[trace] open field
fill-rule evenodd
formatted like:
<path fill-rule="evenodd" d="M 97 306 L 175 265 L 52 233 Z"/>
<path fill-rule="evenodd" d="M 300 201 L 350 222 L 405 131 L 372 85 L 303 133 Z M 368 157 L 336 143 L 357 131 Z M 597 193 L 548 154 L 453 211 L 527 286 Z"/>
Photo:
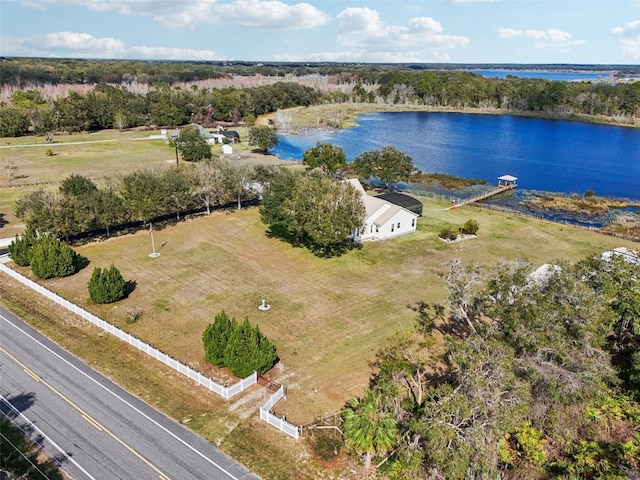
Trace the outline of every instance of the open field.
<path fill-rule="evenodd" d="M 288 398 L 277 409 L 296 424 L 339 411 L 348 398 L 361 393 L 370 375 L 369 364 L 377 347 L 395 331 L 413 323 L 416 314 L 407 307 L 420 301 L 444 303 L 444 284 L 437 274 L 445 262 L 457 256 L 467 263 L 476 262 L 488 268 L 501 259 L 527 258 L 534 266 L 560 259 L 572 261 L 621 245 L 638 248 L 635 244 L 580 229 L 467 207 L 446 211 L 447 204 L 425 199 L 425 211 L 417 233 L 391 241 L 364 244 L 361 249 L 333 259 L 318 258 L 305 249 L 295 248 L 277 239 L 267 238 L 256 208 L 195 218 L 156 232 L 156 245 L 162 245 L 160 258 L 149 259 L 150 239 L 147 231 L 77 247 L 77 251 L 91 260 L 90 266 L 72 277 L 44 282 L 46 286 L 197 369 L 218 377 L 222 374 L 207 367 L 202 352 L 201 333 L 220 309 L 241 320 L 247 315 L 276 345 L 282 362 L 268 375 L 288 386 Z M 114 262 L 126 279 L 136 282 L 135 292 L 116 305 L 96 306 L 89 301 L 86 286 L 94 266 L 107 267 Z M 436 235 L 446 225 L 459 226 L 472 217 L 481 224 L 478 238 L 445 245 Z M 128 321 L 127 309 L 140 309 L 145 312 L 135 324 Z M 263 297 L 273 308 L 261 313 L 257 308 Z"/>
<path fill-rule="evenodd" d="M 124 132 L 110 131 L 55 136 L 54 142 L 48 145 L 43 137 L 0 138 L 0 211 L 4 225 L 0 221 L 0 238 L 12 237 L 24 231 L 24 226 L 20 220 L 15 217 L 15 201 L 26 193 L 41 188 L 48 190 L 56 190 L 60 182 L 73 173 L 83 175 L 101 184 L 107 177 L 128 173 L 137 169 L 148 167 L 164 168 L 175 165 L 175 148 L 160 139 L 149 139 L 154 135 L 159 135 L 160 131 L 137 130 Z M 240 133 L 242 142 L 233 146 L 235 154 L 229 157 L 233 161 L 241 160 L 253 163 L 282 163 L 277 157 L 255 154 L 247 143 L 248 127 L 233 128 Z M 212 145 L 212 151 L 214 155 L 222 156 L 222 144 Z M 6 167 L 6 162 L 11 162 L 15 167 L 10 181 Z M 55 155 L 49 156 L 45 153 L 50 148 Z"/>

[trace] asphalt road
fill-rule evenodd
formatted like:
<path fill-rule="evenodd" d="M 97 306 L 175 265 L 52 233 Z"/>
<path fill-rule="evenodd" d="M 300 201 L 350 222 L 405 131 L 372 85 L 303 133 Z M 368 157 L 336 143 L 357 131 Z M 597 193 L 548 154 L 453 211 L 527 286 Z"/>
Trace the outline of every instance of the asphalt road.
<path fill-rule="evenodd" d="M 69 353 L 45 338 L 11 314 L 0 308 L 0 407 L 20 424 L 32 426 L 49 455 L 60 460 L 66 472 L 74 479 L 135 479 L 186 480 L 190 479 L 233 480 L 246 480 L 258 478 L 209 443 L 122 389 Z"/>

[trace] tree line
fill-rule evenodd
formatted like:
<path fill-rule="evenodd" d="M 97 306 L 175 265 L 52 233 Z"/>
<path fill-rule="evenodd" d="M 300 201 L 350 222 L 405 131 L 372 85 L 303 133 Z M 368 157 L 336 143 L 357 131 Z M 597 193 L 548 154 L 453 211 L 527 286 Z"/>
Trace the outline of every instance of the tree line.
<path fill-rule="evenodd" d="M 342 429 L 348 450 L 360 457 L 367 468 L 377 467 L 390 479 L 447 478 L 451 480 L 502 478 L 620 479 L 638 476 L 640 464 L 640 267 L 615 256 L 608 260 L 593 256 L 573 264 L 560 264 L 550 268 L 545 276 L 532 278 L 530 265 L 523 261 L 505 261 L 486 272 L 456 259 L 445 265 L 441 274 L 449 289 L 446 306 L 421 302 L 411 307 L 416 311 L 415 327 L 398 333 L 377 351 L 371 384 L 361 397 L 352 398 L 344 408 Z"/>
<path fill-rule="evenodd" d="M 74 174 L 66 178 L 57 190 L 52 192 L 41 189 L 23 195 L 16 203 L 16 215 L 25 222 L 27 228 L 41 233 L 48 232 L 60 238 L 69 239 L 81 233 L 100 231 L 110 235 L 112 229 L 123 224 L 147 222 L 156 218 L 173 215 L 178 221 L 184 213 L 196 209 L 204 209 L 209 215 L 213 208 L 233 202 L 241 209 L 243 201 L 255 198 L 256 194 L 251 188 L 260 171 L 245 163 L 232 163 L 218 159 L 210 159 L 191 164 L 185 164 L 165 169 L 142 169 L 123 175 L 106 179 L 101 186 L 85 176 Z"/>
<path fill-rule="evenodd" d="M 283 80 L 271 85 L 246 88 L 200 88 L 194 83 L 190 87 L 178 86 L 175 82 L 196 82 L 202 77 L 213 78 L 238 74 L 232 67 L 209 68 L 208 72 L 181 79 L 168 73 L 204 68 L 197 64 L 174 62 L 149 62 L 145 67 L 130 62 L 114 63 L 114 77 L 107 74 L 91 76 L 81 82 L 90 84 L 87 93 L 79 93 L 72 89 L 73 79 L 66 79 L 68 91 L 51 98 L 45 98 L 36 78 L 29 82 L 31 73 L 26 69 L 22 78 L 18 72 L 10 73 L 7 81 L 27 86 L 12 93 L 11 98 L 0 104 L 0 136 L 7 137 L 51 131 L 90 131 L 113 128 L 120 129 L 148 125 L 177 126 L 192 122 L 208 125 L 216 121 L 245 121 L 251 124 L 257 116 L 284 108 L 324 103 L 358 102 L 421 105 L 436 107 L 501 109 L 508 112 L 533 112 L 551 115 L 598 115 L 630 122 L 640 116 L 640 83 L 568 82 L 539 79 L 524 79 L 509 75 L 506 79 L 488 78 L 470 72 L 422 70 L 400 66 L 360 65 L 346 65 L 309 68 L 281 66 L 274 71 L 260 66 L 246 67 L 234 66 L 246 75 L 248 71 Z M 155 76 L 141 78 L 150 85 L 145 94 L 137 92 L 130 82 L 142 75 L 140 71 L 152 65 Z M 107 63 L 97 62 L 67 64 L 61 61 L 59 70 L 98 67 L 106 70 Z M 323 80 L 313 88 L 302 83 L 309 82 L 309 70 Z M 18 68 L 10 60 L 5 59 L 2 64 Z M 162 76 L 163 68 L 168 72 L 166 77 Z M 326 88 L 330 84 L 339 88 Z"/>

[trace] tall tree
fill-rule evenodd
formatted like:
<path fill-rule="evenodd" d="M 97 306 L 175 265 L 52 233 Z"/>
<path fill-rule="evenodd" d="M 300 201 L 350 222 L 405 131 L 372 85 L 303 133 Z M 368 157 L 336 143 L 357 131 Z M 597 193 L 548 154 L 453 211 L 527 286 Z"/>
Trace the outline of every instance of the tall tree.
<path fill-rule="evenodd" d="M 206 139 L 200 132 L 196 125 L 190 125 L 181 129 L 179 137 L 175 140 L 176 146 L 185 161 L 193 162 L 212 158 L 212 153 L 211 148 Z"/>
<path fill-rule="evenodd" d="M 288 236 L 290 232 L 293 221 L 289 212 L 285 206 L 287 200 L 291 201 L 293 197 L 296 183 L 296 175 L 290 169 L 280 169 L 263 181 L 263 186 L 262 199 L 260 207 L 260 214 L 262 222 L 270 228 L 272 234 L 278 236 Z"/>
<path fill-rule="evenodd" d="M 244 163 L 232 163 L 225 161 L 221 163 L 221 165 L 224 175 L 227 190 L 237 201 L 237 209 L 241 210 L 242 204 L 242 200 L 252 193 L 252 185 L 254 178 L 254 169 L 250 164 Z"/>
<path fill-rule="evenodd" d="M 386 189 L 390 183 L 395 183 L 408 180 L 415 168 L 411 157 L 398 150 L 392 146 L 384 146 L 377 150 L 363 152 L 354 159 L 353 165 L 356 172 L 362 177 L 366 178 L 373 177 L 377 178 L 384 183 Z"/>
<path fill-rule="evenodd" d="M 198 162 L 194 171 L 194 177 L 195 191 L 197 196 L 207 209 L 207 214 L 211 214 L 211 207 L 215 205 L 220 205 L 226 202 L 229 197 L 229 192 L 225 180 L 225 173 L 222 165 L 220 161 L 215 159 Z"/>
<path fill-rule="evenodd" d="M 291 229 L 298 232 L 300 239 L 309 241 L 312 247 L 328 257 L 343 248 L 356 230 L 364 224 L 365 208 L 359 194 L 353 186 L 345 182 L 340 182 L 324 176 L 312 175 L 298 177 L 292 198 L 285 200 L 285 207 L 292 220 Z"/>
<path fill-rule="evenodd" d="M 303 163 L 311 168 L 321 168 L 326 174 L 334 174 L 338 169 L 346 164 L 346 155 L 342 149 L 338 146 L 333 145 L 329 143 L 319 142 L 314 146 L 308 149 L 303 153 Z"/>
<path fill-rule="evenodd" d="M 276 129 L 264 125 L 254 127 L 250 128 L 248 141 L 249 145 L 257 146 L 262 153 L 266 154 L 270 148 L 276 147 L 279 143 L 279 140 Z"/>

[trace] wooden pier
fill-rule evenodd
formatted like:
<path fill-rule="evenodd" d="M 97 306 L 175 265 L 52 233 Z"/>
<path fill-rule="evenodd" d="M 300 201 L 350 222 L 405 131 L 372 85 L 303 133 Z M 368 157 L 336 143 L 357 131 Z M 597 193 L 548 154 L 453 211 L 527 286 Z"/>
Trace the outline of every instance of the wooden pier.
<path fill-rule="evenodd" d="M 461 201 L 455 205 L 448 208 L 451 209 L 455 209 L 463 205 L 478 202 L 485 199 L 499 194 L 509 190 L 517 188 L 517 178 L 510 175 L 505 175 L 498 178 L 498 186 L 491 190 L 467 199 Z"/>

